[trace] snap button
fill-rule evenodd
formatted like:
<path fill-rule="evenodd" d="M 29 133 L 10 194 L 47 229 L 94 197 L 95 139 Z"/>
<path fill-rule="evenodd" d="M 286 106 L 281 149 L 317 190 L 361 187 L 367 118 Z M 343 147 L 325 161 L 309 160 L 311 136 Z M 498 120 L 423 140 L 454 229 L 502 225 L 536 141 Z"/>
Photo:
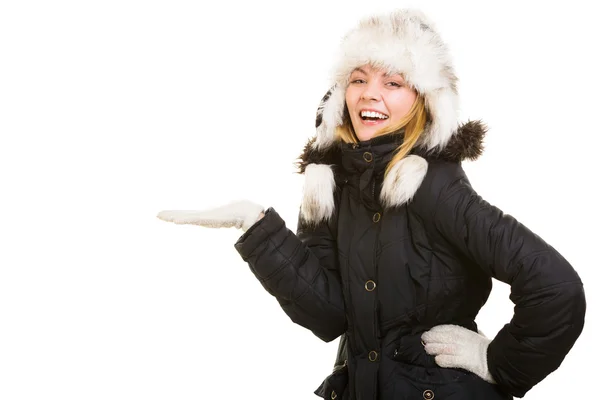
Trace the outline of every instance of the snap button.
<path fill-rule="evenodd" d="M 363 153 L 363 159 L 368 162 L 371 162 L 373 160 L 373 156 L 372 153 L 368 152 L 364 152 L 366 153 Z"/>
<path fill-rule="evenodd" d="M 331 399 L 333 400 L 337 398 L 337 395 L 335 391 L 332 391 L 331 395 Z"/>
<path fill-rule="evenodd" d="M 355 149 L 359 147 L 360 146 L 356 143 L 353 143 L 352 146 L 353 149 Z"/>
<path fill-rule="evenodd" d="M 365 284 L 365 289 L 370 292 L 374 290 L 376 286 L 376 283 L 374 281 L 370 280 L 368 280 Z"/>
<path fill-rule="evenodd" d="M 434 399 L 434 392 L 431 390 L 425 390 L 423 393 L 423 398 L 426 400 L 430 400 Z"/>
<path fill-rule="evenodd" d="M 393 357 L 395 358 L 397 357 L 399 353 L 397 348 L 395 349 L 394 350 Z"/>
<path fill-rule="evenodd" d="M 377 360 L 378 356 L 378 353 L 375 351 L 370 351 L 368 356 L 369 360 L 373 362 Z"/>
<path fill-rule="evenodd" d="M 374 214 L 372 218 L 373 222 L 375 223 L 379 222 L 379 221 L 381 218 L 381 214 L 378 212 Z"/>

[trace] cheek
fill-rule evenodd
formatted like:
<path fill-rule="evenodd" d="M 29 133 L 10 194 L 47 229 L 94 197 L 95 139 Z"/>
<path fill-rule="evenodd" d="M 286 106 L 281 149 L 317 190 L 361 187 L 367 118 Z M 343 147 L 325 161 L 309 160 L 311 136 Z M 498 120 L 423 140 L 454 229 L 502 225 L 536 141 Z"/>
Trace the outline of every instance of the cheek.
<path fill-rule="evenodd" d="M 410 110 L 416 99 L 416 93 L 413 91 L 403 91 L 398 93 L 395 93 L 392 97 L 388 98 L 388 104 L 389 110 L 394 114 L 402 114 L 397 116 L 402 116 L 406 114 Z"/>

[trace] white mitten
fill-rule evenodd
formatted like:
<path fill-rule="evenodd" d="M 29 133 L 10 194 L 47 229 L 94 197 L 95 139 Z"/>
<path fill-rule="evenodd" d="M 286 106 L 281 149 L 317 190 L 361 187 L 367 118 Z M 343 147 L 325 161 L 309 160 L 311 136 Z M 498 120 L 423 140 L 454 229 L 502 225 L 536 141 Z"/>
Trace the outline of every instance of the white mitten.
<path fill-rule="evenodd" d="M 487 362 L 487 349 L 491 340 L 480 334 L 460 326 L 452 325 L 439 325 L 426 332 L 421 337 L 424 343 L 425 351 L 429 354 L 435 356 L 435 361 L 439 366 L 447 368 L 461 368 L 474 373 L 483 379 L 490 383 L 496 383 L 489 372 Z"/>
<path fill-rule="evenodd" d="M 232 202 L 223 206 L 211 209 L 199 211 L 191 210 L 167 210 L 159 212 L 157 216 L 160 219 L 178 224 L 192 224 L 212 228 L 223 228 L 234 227 L 245 231 L 257 221 L 260 215 L 265 210 L 262 206 L 247 200 L 243 200 Z"/>

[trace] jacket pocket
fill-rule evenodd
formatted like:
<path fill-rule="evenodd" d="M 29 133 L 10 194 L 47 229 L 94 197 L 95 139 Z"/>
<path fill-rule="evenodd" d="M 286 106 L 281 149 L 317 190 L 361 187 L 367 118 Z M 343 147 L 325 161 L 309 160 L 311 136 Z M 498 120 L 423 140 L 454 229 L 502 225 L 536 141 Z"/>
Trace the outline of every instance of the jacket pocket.
<path fill-rule="evenodd" d="M 331 374 L 325 379 L 314 393 L 319 396 L 327 400 L 344 400 L 349 398 L 348 381 L 348 367 L 345 361 L 344 364 L 336 366 Z"/>

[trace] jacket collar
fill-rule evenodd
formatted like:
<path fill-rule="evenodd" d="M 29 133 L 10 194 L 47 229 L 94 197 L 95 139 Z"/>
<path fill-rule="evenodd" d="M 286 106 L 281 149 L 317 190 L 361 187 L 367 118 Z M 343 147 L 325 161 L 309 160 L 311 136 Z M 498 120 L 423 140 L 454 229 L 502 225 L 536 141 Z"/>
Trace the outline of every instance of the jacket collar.
<path fill-rule="evenodd" d="M 403 141 L 404 130 L 377 137 L 370 140 L 357 143 L 339 143 L 341 154 L 341 164 L 340 172 L 350 175 L 358 173 L 361 174 L 368 170 L 372 170 L 374 174 L 384 171 Z"/>
<path fill-rule="evenodd" d="M 314 146 L 316 137 L 311 138 L 306 144 L 297 164 L 300 173 L 305 175 L 304 187 L 300 215 L 305 222 L 315 224 L 332 217 L 335 207 L 334 194 L 340 180 L 347 173 L 360 173 L 375 165 L 371 168 L 385 169 L 395 150 L 401 143 L 401 132 L 379 137 L 355 146 L 337 141 L 325 148 Z M 417 146 L 404 158 L 393 167 L 385 178 L 381 189 L 380 200 L 384 208 L 397 207 L 409 202 L 417 191 L 427 172 L 428 160 L 439 159 L 452 162 L 477 159 L 483 153 L 483 141 L 487 128 L 481 121 L 470 121 L 459 126 L 445 147 L 433 151 Z M 364 153 L 371 153 L 374 159 L 369 163 L 364 157 Z"/>

